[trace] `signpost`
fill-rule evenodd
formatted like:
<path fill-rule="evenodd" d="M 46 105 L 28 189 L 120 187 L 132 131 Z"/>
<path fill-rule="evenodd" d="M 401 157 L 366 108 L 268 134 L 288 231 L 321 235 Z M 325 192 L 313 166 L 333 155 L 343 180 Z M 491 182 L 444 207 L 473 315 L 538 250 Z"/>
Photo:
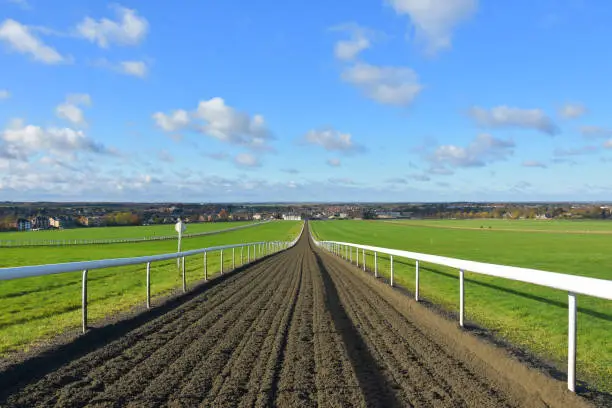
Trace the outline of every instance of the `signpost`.
<path fill-rule="evenodd" d="M 182 252 L 181 251 L 181 245 L 182 235 L 185 231 L 186 230 L 186 226 L 179 217 L 178 220 L 176 224 L 175 225 L 175 230 L 177 231 L 178 235 L 178 253 Z M 179 260 L 177 257 L 177 268 L 180 268 Z"/>

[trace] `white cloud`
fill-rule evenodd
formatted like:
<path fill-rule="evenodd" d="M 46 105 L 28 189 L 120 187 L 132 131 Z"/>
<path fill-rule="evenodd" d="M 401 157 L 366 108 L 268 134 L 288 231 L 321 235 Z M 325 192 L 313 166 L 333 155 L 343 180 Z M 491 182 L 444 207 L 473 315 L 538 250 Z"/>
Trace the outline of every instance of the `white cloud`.
<path fill-rule="evenodd" d="M 596 153 L 598 150 L 598 146 L 581 146 L 583 147 L 564 149 L 566 148 L 556 148 L 554 151 L 554 156 L 558 157 L 576 156 Z"/>
<path fill-rule="evenodd" d="M 11 95 L 9 91 L 4 89 L 0 89 L 0 100 L 10 99 Z"/>
<path fill-rule="evenodd" d="M 547 165 L 544 163 L 539 161 L 533 160 L 525 160 L 527 161 L 523 161 L 522 166 L 525 167 L 543 168 L 547 168 Z"/>
<path fill-rule="evenodd" d="M 69 94 L 67 97 L 65 102 L 56 107 L 56 115 L 60 118 L 64 119 L 75 125 L 84 126 L 87 124 L 82 110 L 78 105 L 83 105 L 87 106 L 91 105 L 91 97 L 87 94 Z"/>
<path fill-rule="evenodd" d="M 221 141 L 246 147 L 253 150 L 271 150 L 267 143 L 273 137 L 268 129 L 263 116 L 258 114 L 253 115 L 252 117 L 225 104 L 225 101 L 218 96 L 207 101 L 201 101 L 194 116 L 202 120 L 206 123 L 198 128 L 205 134 Z"/>
<path fill-rule="evenodd" d="M 612 137 L 612 128 L 605 128 L 597 126 L 582 126 L 580 129 L 582 136 L 586 138 L 605 138 Z"/>
<path fill-rule="evenodd" d="M 158 112 L 152 115 L 156 125 L 165 131 L 170 132 L 189 127 L 211 137 L 226 143 L 244 147 L 254 151 L 275 151 L 269 144 L 270 140 L 275 139 L 267 127 L 264 117 L 259 114 L 251 115 L 239 111 L 227 105 L 221 97 L 215 97 L 208 100 L 200 101 L 196 111 L 189 111 L 181 109 L 176 110 L 169 114 Z"/>
<path fill-rule="evenodd" d="M 343 80 L 356 86 L 362 90 L 368 97 L 382 104 L 397 105 L 409 105 L 424 87 L 419 83 L 417 75 L 412 69 L 405 67 L 381 66 L 377 66 L 359 62 L 345 69 L 342 74 Z"/>
<path fill-rule="evenodd" d="M 480 134 L 466 147 L 462 147 L 454 145 L 442 145 L 436 148 L 434 152 L 427 157 L 434 168 L 446 168 L 447 165 L 452 168 L 467 167 L 481 167 L 489 163 L 496 161 L 504 160 L 509 156 L 513 154 L 514 142 L 510 140 L 504 140 L 496 138 L 488 134 Z"/>
<path fill-rule="evenodd" d="M 349 61 L 353 60 L 363 51 L 371 47 L 370 31 L 356 24 L 350 24 L 334 28 L 336 30 L 347 31 L 350 35 L 350 40 L 341 40 L 336 43 L 334 52 L 337 59 L 345 61 Z"/>
<path fill-rule="evenodd" d="M 365 151 L 364 147 L 354 142 L 351 134 L 338 131 L 330 128 L 330 129 L 311 130 L 301 139 L 302 143 L 317 145 L 322 147 L 328 151 L 339 151 L 346 154 L 361 153 Z"/>
<path fill-rule="evenodd" d="M 242 153 L 235 156 L 234 161 L 237 165 L 244 167 L 258 167 L 261 165 L 258 159 L 254 155 L 246 153 Z"/>
<path fill-rule="evenodd" d="M 19 120 L 14 120 L 11 125 L 0 134 L 0 141 L 2 141 L 4 146 L 0 145 L 0 150 L 3 150 L 9 157 L 20 160 L 27 160 L 32 156 L 39 153 L 49 152 L 53 155 L 66 157 L 79 152 L 85 152 L 103 154 L 110 154 L 113 152 L 101 144 L 94 141 L 90 138 L 82 131 L 69 128 L 58 128 L 56 127 L 44 128 L 32 125 L 24 125 L 23 121 Z"/>
<path fill-rule="evenodd" d="M 586 109 L 584 105 L 580 104 L 568 103 L 563 106 L 559 111 L 559 114 L 563 117 L 567 119 L 573 119 L 578 118 L 582 116 L 586 113 Z"/>
<path fill-rule="evenodd" d="M 130 9 L 119 6 L 113 6 L 119 21 L 115 21 L 104 18 L 97 21 L 87 16 L 76 28 L 77 32 L 80 36 L 98 44 L 101 48 L 106 48 L 113 44 L 122 46 L 137 45 L 146 37 L 149 27 L 148 21 L 144 17 L 140 17 L 135 10 Z"/>
<path fill-rule="evenodd" d="M 47 64 L 57 64 L 69 61 L 53 48 L 44 44 L 44 43 L 31 33 L 27 27 L 12 19 L 6 19 L 0 26 L 0 40 L 8 44 L 10 48 L 17 52 L 30 55 L 35 60 Z"/>
<path fill-rule="evenodd" d="M 603 145 L 604 148 L 612 149 L 612 139 L 605 141 Z"/>
<path fill-rule="evenodd" d="M 412 28 L 414 29 L 416 40 L 424 44 L 427 51 L 432 54 L 444 49 L 452 47 L 452 35 L 453 31 L 459 23 L 470 17 L 477 10 L 478 0 L 387 0 L 398 14 L 409 16 Z"/>
<path fill-rule="evenodd" d="M 102 58 L 93 62 L 92 65 L 98 67 L 110 70 L 121 74 L 143 78 L 147 76 L 148 72 L 148 66 L 146 62 L 142 61 L 121 61 L 117 63 L 112 62 L 104 58 Z"/>
<path fill-rule="evenodd" d="M 332 167 L 337 167 L 341 166 L 341 162 L 340 159 L 336 158 L 331 158 L 326 161 L 327 164 Z"/>
<path fill-rule="evenodd" d="M 533 129 L 551 135 L 559 134 L 559 129 L 550 118 L 541 109 L 526 109 L 504 106 L 498 106 L 488 110 L 480 107 L 473 107 L 468 113 L 480 126 L 494 128 L 516 128 Z"/>
<path fill-rule="evenodd" d="M 120 64 L 122 72 L 128 75 L 136 76 L 137 77 L 144 78 L 147 74 L 148 69 L 146 63 L 142 61 L 121 61 Z"/>
<path fill-rule="evenodd" d="M 176 110 L 167 115 L 161 112 L 158 112 L 152 115 L 152 116 L 155 121 L 157 126 L 167 132 L 173 132 L 184 128 L 188 126 L 190 122 L 190 120 L 188 112 L 184 110 Z"/>

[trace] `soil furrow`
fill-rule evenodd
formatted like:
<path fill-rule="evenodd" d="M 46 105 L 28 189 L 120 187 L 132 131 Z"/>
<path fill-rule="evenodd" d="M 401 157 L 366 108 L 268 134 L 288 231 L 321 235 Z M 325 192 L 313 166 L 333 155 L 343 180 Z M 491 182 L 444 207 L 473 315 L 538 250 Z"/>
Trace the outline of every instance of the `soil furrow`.
<path fill-rule="evenodd" d="M 235 304 L 229 304 L 213 309 L 214 313 L 207 313 L 206 317 L 196 322 L 184 331 L 180 330 L 172 334 L 173 340 L 156 349 L 143 363 L 135 367 L 114 386 L 104 392 L 106 399 L 110 395 L 119 398 L 125 395 L 129 395 L 131 399 L 139 401 L 163 402 L 173 389 L 180 381 L 184 381 L 183 376 L 187 376 L 202 356 L 200 354 L 216 344 L 216 339 L 223 336 L 239 318 L 247 318 L 251 315 L 245 313 L 252 303 L 262 298 L 271 283 L 278 274 L 278 269 L 272 268 L 260 282 L 250 281 L 251 290 L 245 291 L 245 295 Z M 200 311 L 204 312 L 204 305 Z"/>
<path fill-rule="evenodd" d="M 257 302 L 249 304 L 246 319 L 242 317 L 232 324 L 232 328 L 226 335 L 216 338 L 217 344 L 211 352 L 199 361 L 205 363 L 198 365 L 197 370 L 192 373 L 191 377 L 212 385 L 207 388 L 201 388 L 199 393 L 194 393 L 197 389 L 192 381 L 187 382 L 192 386 L 191 390 L 183 389 L 174 395 L 172 399 L 190 403 L 203 401 L 203 405 L 226 406 L 235 406 L 235 401 L 240 399 L 245 391 L 240 382 L 236 384 L 232 379 L 236 380 L 244 371 L 248 374 L 258 351 L 257 343 L 259 337 L 260 327 L 267 327 L 274 316 L 283 305 L 287 297 L 292 295 L 296 282 L 295 277 L 283 273 L 290 261 L 279 266 L 279 273 L 275 274 L 277 278 L 273 285 L 269 285 L 266 291 L 260 297 Z"/>

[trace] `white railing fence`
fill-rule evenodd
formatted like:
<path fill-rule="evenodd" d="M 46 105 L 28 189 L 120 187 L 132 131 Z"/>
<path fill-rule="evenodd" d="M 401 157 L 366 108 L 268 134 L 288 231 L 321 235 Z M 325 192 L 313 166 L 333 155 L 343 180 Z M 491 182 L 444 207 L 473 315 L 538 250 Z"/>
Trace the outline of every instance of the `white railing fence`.
<path fill-rule="evenodd" d="M 175 259 L 182 271 L 182 291 L 187 292 L 185 265 L 185 258 L 190 256 L 203 255 L 202 264 L 203 280 L 208 281 L 208 254 L 219 250 L 220 256 L 220 273 L 230 272 L 224 270 L 223 253 L 231 249 L 232 269 L 246 265 L 266 256 L 279 252 L 294 246 L 303 232 L 304 226 L 302 226 L 302 230 L 296 239 L 292 241 L 266 241 L 217 246 L 166 254 L 147 256 L 66 263 L 31 266 L 0 268 L 0 281 L 7 280 L 41 276 L 79 271 L 82 271 L 82 331 L 87 332 L 87 309 L 88 301 L 87 290 L 88 273 L 92 270 L 141 264 L 146 266 L 146 303 L 147 309 L 151 309 L 151 267 L 153 263 Z M 239 258 L 235 251 L 240 248 Z"/>
<path fill-rule="evenodd" d="M 133 238 L 120 238 L 98 239 L 57 239 L 25 240 L 0 240 L 0 247 L 10 248 L 11 247 L 51 246 L 84 245 L 95 245 L 125 243 L 132 243 L 167 240 L 176 240 L 178 235 L 174 235 L 152 236 Z M 205 231 L 197 233 L 183 234 L 181 238 L 187 238 L 219 234 L 266 224 L 272 221 L 263 221 L 219 230 Z"/>
<path fill-rule="evenodd" d="M 577 310 L 576 295 L 580 294 L 608 300 L 612 300 L 612 281 L 531 269 L 464 260 L 447 257 L 358 244 L 333 241 L 317 241 L 311 233 L 312 238 L 316 245 L 325 249 L 335 255 L 359 267 L 359 252 L 362 252 L 362 268 L 366 269 L 365 262 L 366 250 L 374 254 L 374 275 L 378 278 L 378 254 L 385 254 L 390 256 L 390 285 L 394 286 L 393 256 L 400 257 L 415 261 L 415 300 L 419 302 L 419 261 L 453 268 L 459 270 L 459 326 L 464 327 L 465 304 L 464 297 L 464 276 L 465 272 L 480 274 L 538 285 L 568 292 L 568 389 L 575 393 L 576 383 L 576 314 Z"/>

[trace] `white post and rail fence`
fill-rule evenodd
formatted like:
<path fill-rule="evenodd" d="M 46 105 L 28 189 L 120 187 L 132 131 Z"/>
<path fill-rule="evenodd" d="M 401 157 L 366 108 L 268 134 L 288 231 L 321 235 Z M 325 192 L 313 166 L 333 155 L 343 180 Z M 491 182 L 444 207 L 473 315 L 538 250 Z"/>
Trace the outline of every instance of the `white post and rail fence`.
<path fill-rule="evenodd" d="M 216 251 L 220 252 L 221 261 L 220 270 L 221 274 L 227 272 L 223 267 L 223 251 L 231 249 L 232 261 L 232 267 L 236 267 L 235 248 L 240 248 L 242 252 L 246 246 L 250 254 L 248 261 L 243 264 L 241 256 L 240 266 L 246 265 L 268 255 L 285 250 L 295 245 L 301 233 L 294 241 L 265 241 L 210 247 L 186 251 L 151 256 L 111 259 L 31 266 L 0 268 L 0 281 L 81 271 L 82 275 L 82 332 L 87 331 L 87 313 L 88 298 L 87 294 L 88 284 L 88 274 L 94 270 L 133 265 L 143 265 L 146 269 L 146 286 L 145 291 L 147 308 L 151 308 L 151 267 L 153 263 L 177 259 L 182 268 L 182 291 L 187 292 L 185 268 L 185 258 L 190 256 L 203 255 L 202 269 L 204 280 L 208 280 L 208 254 Z"/>
<path fill-rule="evenodd" d="M 333 241 L 318 241 L 312 236 L 313 240 L 317 246 L 321 247 L 352 264 L 354 258 L 358 262 L 360 249 L 365 264 L 365 251 L 373 253 L 374 264 L 373 269 L 375 278 L 379 276 L 378 264 L 379 254 L 385 254 L 389 256 L 390 270 L 390 285 L 394 286 L 393 256 L 415 261 L 415 300 L 419 302 L 419 263 L 422 262 L 449 267 L 458 270 L 460 303 L 459 308 L 459 326 L 464 327 L 465 306 L 464 274 L 469 272 L 477 274 L 490 276 L 542 286 L 568 292 L 568 374 L 567 384 L 570 391 L 575 392 L 576 386 L 576 342 L 577 338 L 576 323 L 577 305 L 576 294 L 591 296 L 612 301 L 612 281 L 525 268 L 508 266 L 464 260 L 447 257 L 352 243 Z"/>
<path fill-rule="evenodd" d="M 152 241 L 173 240 L 177 239 L 177 235 L 164 235 L 162 236 L 153 235 L 145 237 L 129 238 L 99 239 L 48 239 L 8 240 L 4 240 L 0 239 L 0 248 L 26 247 L 37 246 L 57 246 L 80 245 L 98 245 L 107 244 L 130 243 L 135 243 Z M 182 235 L 183 238 L 188 238 L 218 234 L 263 225 L 273 221 L 261 221 L 224 229 L 185 234 Z M 28 234 L 36 235 L 36 232 L 28 232 Z M 62 234 L 58 230 L 56 234 Z M 84 227 L 82 231 L 87 230 Z"/>

